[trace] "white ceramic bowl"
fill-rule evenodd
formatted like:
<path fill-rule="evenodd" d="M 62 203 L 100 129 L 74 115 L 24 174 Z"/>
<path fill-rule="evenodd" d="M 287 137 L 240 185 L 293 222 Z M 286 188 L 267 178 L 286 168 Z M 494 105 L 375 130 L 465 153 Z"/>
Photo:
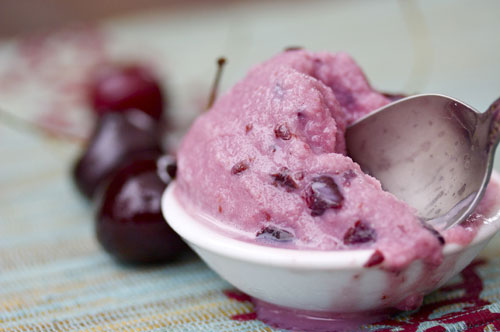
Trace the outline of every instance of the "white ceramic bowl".
<path fill-rule="evenodd" d="M 404 300 L 411 302 L 410 294 L 426 294 L 439 287 L 467 266 L 494 235 L 500 227 L 500 217 L 498 213 L 489 217 L 489 222 L 481 228 L 472 242 L 464 247 L 454 244 L 446 244 L 444 248 L 444 260 L 438 267 L 426 268 L 420 260 L 415 261 L 404 270 L 396 273 L 374 268 L 363 267 L 374 250 L 328 251 L 316 251 L 285 249 L 264 246 L 230 238 L 206 224 L 192 217 L 181 205 L 174 194 L 176 182 L 172 182 L 162 198 L 162 209 L 165 217 L 169 224 L 214 271 L 237 288 L 257 299 L 262 300 L 265 305 L 270 304 L 294 310 L 321 313 L 337 313 L 343 316 L 358 313 L 365 313 L 366 322 L 376 320 L 376 316 L 369 318 L 370 313 L 379 313 L 386 309 L 396 307 Z"/>

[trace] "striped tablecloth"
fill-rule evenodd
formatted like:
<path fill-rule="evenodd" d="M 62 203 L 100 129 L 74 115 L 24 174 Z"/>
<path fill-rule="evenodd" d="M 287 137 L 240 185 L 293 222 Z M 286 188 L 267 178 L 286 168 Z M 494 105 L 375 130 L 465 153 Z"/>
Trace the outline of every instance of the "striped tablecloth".
<path fill-rule="evenodd" d="M 85 73 L 99 62 L 111 58 L 138 58 L 153 64 L 176 94 L 170 101 L 181 131 L 203 106 L 214 67 L 212 59 L 228 50 L 219 44 L 206 46 L 204 65 L 189 65 L 204 60 L 193 56 L 196 47 L 188 45 L 185 58 L 157 41 L 163 38 L 157 34 L 153 37 L 147 35 L 159 27 L 170 29 L 169 24 L 180 25 L 181 17 L 168 16 L 167 23 L 158 19 L 132 18 L 99 27 L 79 27 L 17 40 L 6 41 L 0 45 L 0 106 L 2 110 L 55 132 L 65 131 L 72 139 L 58 139 L 15 124 L 8 118 L 0 117 L 0 331 L 275 331 L 270 327 L 256 320 L 251 302 L 213 272 L 192 253 L 174 263 L 151 267 L 135 267 L 119 265 L 99 248 L 94 236 L 92 207 L 78 195 L 73 186 L 70 175 L 71 166 L 92 126 L 93 118 L 85 103 Z M 500 258 L 496 258 L 500 247 L 498 236 L 474 263 L 444 287 L 426 297 L 424 306 L 417 313 L 405 313 L 366 329 L 388 331 L 500 331 Z M 491 79 L 482 92 L 470 95 L 473 100 L 481 100 L 480 108 L 490 103 L 483 98 L 493 99 L 493 90 L 500 87 L 491 77 L 500 77 L 498 64 L 490 74 L 482 66 L 478 71 Z M 226 86 L 235 81 L 255 59 L 246 59 L 240 46 L 237 51 L 228 51 L 237 64 L 225 79 Z M 405 89 L 426 90 L 439 83 L 439 74 L 432 74 L 428 85 L 406 73 L 409 84 Z M 241 38 L 250 38 L 247 29 L 252 25 L 245 12 L 248 8 L 232 9 L 233 17 L 247 17 L 247 22 L 238 27 Z M 219 13 L 211 16 L 186 16 L 199 18 L 215 31 L 236 23 L 216 23 Z M 377 11 L 382 21 L 390 14 L 400 10 L 396 2 L 386 0 L 382 6 L 387 11 Z M 397 85 L 398 81 L 385 80 L 377 75 L 377 64 L 362 60 L 385 86 Z M 359 11 L 359 5 L 349 5 L 341 1 L 338 8 L 343 13 L 342 20 L 350 20 L 350 6 Z M 499 28 L 498 20 L 488 20 L 490 14 L 483 13 L 486 29 Z M 271 49 L 269 39 L 259 60 L 280 49 Z M 192 42 L 202 42 L 201 35 L 186 30 Z M 278 7 L 251 10 L 259 13 L 276 11 Z M 182 44 L 171 36 L 164 37 L 176 47 Z M 458 92 L 466 89 L 454 82 L 451 88 Z M 298 34 L 298 43 L 306 42 L 307 36 Z M 265 29 L 256 28 L 255 33 L 265 37 Z M 136 47 L 140 38 L 148 47 Z M 236 43 L 233 35 L 225 35 L 231 42 Z M 462 12 L 467 10 L 461 2 L 457 2 Z M 317 22 L 311 14 L 308 23 Z M 294 13 L 300 12 L 301 6 L 297 4 Z M 225 32 L 214 32 L 221 39 Z M 473 84 L 481 78 L 470 77 Z M 367 13 L 375 10 L 368 4 Z M 397 38 L 403 32 L 393 31 Z M 500 51 L 500 43 L 492 50 Z M 185 75 L 175 71 L 178 66 Z M 353 53 L 361 54 L 360 48 Z"/>

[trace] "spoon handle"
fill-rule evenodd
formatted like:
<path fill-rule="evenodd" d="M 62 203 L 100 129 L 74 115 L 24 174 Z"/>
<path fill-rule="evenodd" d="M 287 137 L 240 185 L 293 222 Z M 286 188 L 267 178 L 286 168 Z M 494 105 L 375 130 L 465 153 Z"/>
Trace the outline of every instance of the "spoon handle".
<path fill-rule="evenodd" d="M 490 125 L 489 123 L 488 140 L 488 150 L 494 149 L 500 141 L 500 98 L 496 99 L 489 107 L 485 113 L 485 116 L 489 119 Z"/>

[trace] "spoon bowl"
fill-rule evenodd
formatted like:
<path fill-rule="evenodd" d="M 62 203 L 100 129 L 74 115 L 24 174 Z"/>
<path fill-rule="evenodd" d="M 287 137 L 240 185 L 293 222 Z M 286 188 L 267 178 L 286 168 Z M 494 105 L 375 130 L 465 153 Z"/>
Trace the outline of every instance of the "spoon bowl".
<path fill-rule="evenodd" d="M 465 247 L 450 243 L 443 247 L 444 259 L 438 267 L 429 267 L 417 260 L 401 271 L 393 272 L 380 269 L 362 267 L 375 251 L 371 250 L 320 251 L 287 249 L 264 246 L 230 237 L 210 223 L 190 214 L 191 208 L 182 206 L 175 194 L 176 182 L 172 182 L 162 197 L 162 211 L 169 224 L 212 269 L 234 286 L 250 295 L 253 299 L 258 318 L 274 326 L 291 329 L 322 331 L 340 330 L 353 331 L 360 325 L 381 320 L 396 309 L 414 309 L 420 302 L 421 296 L 439 287 L 463 269 L 479 252 L 500 228 L 500 199 L 495 205 L 485 224 L 481 226 L 473 241 Z"/>
<path fill-rule="evenodd" d="M 486 112 L 482 113 L 454 98 L 436 94 L 427 94 L 404 98 L 388 105 L 368 115 L 352 124 L 346 131 L 346 140 L 348 155 L 361 166 L 364 171 L 378 179 L 386 191 L 390 192 L 416 209 L 419 218 L 437 228 L 446 229 L 464 220 L 471 215 L 482 197 L 491 174 L 495 148 L 498 142 L 498 112 L 500 99 L 491 106 Z"/>

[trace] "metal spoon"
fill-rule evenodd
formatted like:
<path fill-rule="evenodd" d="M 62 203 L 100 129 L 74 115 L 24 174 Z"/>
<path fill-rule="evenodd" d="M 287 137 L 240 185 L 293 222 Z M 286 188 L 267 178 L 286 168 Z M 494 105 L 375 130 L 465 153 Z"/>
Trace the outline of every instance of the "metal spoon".
<path fill-rule="evenodd" d="M 455 99 L 443 95 L 427 94 L 405 98 L 392 103 L 364 117 L 348 127 L 346 134 L 348 155 L 361 166 L 364 171 L 378 179 L 384 188 L 416 209 L 418 217 L 424 222 L 440 229 L 446 229 L 463 221 L 470 216 L 483 196 L 491 174 L 495 150 L 500 138 L 500 98 L 491 105 L 486 112 L 480 113 L 473 108 Z"/>

